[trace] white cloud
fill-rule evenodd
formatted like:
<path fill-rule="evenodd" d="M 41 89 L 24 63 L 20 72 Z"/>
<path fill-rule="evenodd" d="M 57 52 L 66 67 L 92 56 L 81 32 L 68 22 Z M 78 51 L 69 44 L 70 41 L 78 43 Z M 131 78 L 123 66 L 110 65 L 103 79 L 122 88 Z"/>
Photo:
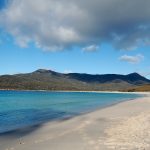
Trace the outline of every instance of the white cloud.
<path fill-rule="evenodd" d="M 73 73 L 73 71 L 66 69 L 68 70 L 64 70 L 63 74 L 64 72 L 64 74 Z"/>
<path fill-rule="evenodd" d="M 95 45 L 92 45 L 82 48 L 83 51 L 88 52 L 94 52 L 98 50 L 99 48 L 99 46 Z"/>
<path fill-rule="evenodd" d="M 16 39 L 16 43 L 25 48 L 31 42 L 35 43 L 36 46 L 43 49 L 52 51 L 59 50 L 68 49 L 75 45 L 86 47 L 91 43 L 94 43 L 94 45 L 99 45 L 104 42 L 110 42 L 115 48 L 129 50 L 135 48 L 140 45 L 150 43 L 150 1 L 148 0 L 91 0 L 36 0 L 9 0 L 10 2 L 8 6 L 0 12 L 0 26 L 2 27 L 10 34 Z"/>
<path fill-rule="evenodd" d="M 140 72 L 141 75 L 146 76 L 144 77 L 150 76 L 150 72 Z"/>
<path fill-rule="evenodd" d="M 140 54 L 139 54 L 135 56 L 124 55 L 119 58 L 120 61 L 123 61 L 134 64 L 140 63 L 144 58 L 144 56 Z"/>

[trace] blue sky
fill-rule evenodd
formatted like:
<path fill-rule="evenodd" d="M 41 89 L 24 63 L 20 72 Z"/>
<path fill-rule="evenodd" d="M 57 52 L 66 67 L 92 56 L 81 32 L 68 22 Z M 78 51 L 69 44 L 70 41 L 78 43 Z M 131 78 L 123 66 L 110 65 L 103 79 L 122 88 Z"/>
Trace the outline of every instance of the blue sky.
<path fill-rule="evenodd" d="M 40 68 L 49 69 L 54 70 L 60 72 L 75 72 L 97 74 L 115 73 L 116 74 L 126 74 L 134 72 L 137 72 L 149 78 L 150 63 L 149 58 L 150 58 L 149 45 L 144 43 L 141 39 L 146 39 L 149 44 L 149 37 L 145 32 L 147 26 L 144 26 L 144 34 L 143 32 L 143 28 L 135 32 L 134 24 L 130 24 L 131 28 L 134 28 L 134 32 L 129 30 L 127 27 L 117 22 L 117 29 L 110 27 L 106 29 L 102 26 L 102 31 L 105 31 L 105 33 L 101 33 L 99 28 L 91 23 L 87 26 L 85 25 L 86 30 L 79 24 L 75 25 L 70 24 L 75 21 L 72 20 L 72 16 L 68 16 L 68 11 L 66 16 L 61 16 L 57 11 L 56 15 L 51 22 L 48 22 L 49 17 L 45 10 L 48 9 L 53 13 L 56 8 L 50 8 L 45 5 L 42 7 L 39 0 L 39 4 L 42 9 L 38 9 L 34 12 L 32 12 L 33 16 L 32 17 L 36 16 L 36 12 L 39 16 L 35 20 L 45 21 L 44 29 L 42 29 L 43 33 L 39 32 L 38 25 L 44 25 L 39 21 L 36 27 L 35 21 L 31 19 L 31 21 L 29 16 L 24 16 L 21 21 L 18 19 L 20 14 L 25 14 L 26 10 L 26 7 L 30 4 L 31 0 L 23 0 L 24 7 L 22 8 L 21 4 L 17 0 L 13 0 L 13 3 L 9 4 L 7 9 L 4 9 L 4 2 L 1 0 L 0 3 L 1 12 L 0 13 L 0 24 L 1 28 L 0 33 L 0 74 L 10 74 L 30 72 Z M 43 13 L 47 18 L 47 20 L 40 20 Z M 74 3 L 74 6 L 81 6 L 81 4 L 77 4 L 72 0 L 71 7 Z M 116 36 L 111 37 L 107 31 L 109 30 Z M 99 34 L 95 34 L 95 28 L 98 28 Z M 20 7 L 21 11 L 19 15 L 16 11 Z M 54 28 L 51 23 L 52 21 L 58 28 Z M 125 21 L 128 25 L 130 23 L 130 19 Z M 68 24 L 68 19 L 71 23 L 70 22 L 66 29 L 66 21 Z M 63 9 L 65 1 L 61 4 Z M 80 18 L 74 17 L 74 14 L 72 14 L 75 20 Z M 10 12 L 14 13 L 12 18 Z M 47 26 L 47 30 L 45 33 L 44 30 Z M 89 7 L 84 5 L 84 9 Z M 100 19 L 100 24 L 104 24 L 103 23 Z M 125 38 L 121 39 L 123 34 Z M 38 7 L 37 3 L 34 8 Z M 125 36 L 126 31 L 129 33 Z M 23 21 L 27 18 L 27 22 Z M 45 4 L 48 1 L 44 0 Z M 91 8 L 89 11 L 92 15 L 93 12 L 90 12 Z M 116 2 L 118 0 L 112 0 Z M 137 16 L 134 16 L 136 20 Z M 139 26 L 141 23 L 139 20 Z M 30 7 L 28 11 L 30 12 Z M 58 20 L 57 18 L 62 18 Z M 30 21 L 30 24 L 27 23 Z M 108 6 L 111 4 L 107 4 Z M 81 18 L 82 20 L 85 18 Z"/>
<path fill-rule="evenodd" d="M 5 2 L 6 1 L 2 0 L 0 2 L 0 8 L 3 8 L 5 4 Z"/>

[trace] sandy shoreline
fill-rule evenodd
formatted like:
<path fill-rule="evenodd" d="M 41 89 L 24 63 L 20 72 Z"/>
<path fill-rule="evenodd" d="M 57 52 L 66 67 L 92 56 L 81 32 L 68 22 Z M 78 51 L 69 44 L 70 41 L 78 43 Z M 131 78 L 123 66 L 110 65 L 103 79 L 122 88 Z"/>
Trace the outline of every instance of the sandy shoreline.
<path fill-rule="evenodd" d="M 51 122 L 41 125 L 35 126 L 22 130 L 15 131 L 11 133 L 0 136 L 0 150 L 150 150 L 150 115 L 149 117 L 150 110 L 150 93 L 141 92 L 146 96 L 135 100 L 123 102 L 106 108 L 102 109 L 83 115 L 71 119 L 60 121 L 55 121 Z"/>
<path fill-rule="evenodd" d="M 81 92 L 85 93 L 83 92 L 88 93 L 121 93 L 136 94 L 149 94 L 150 92 L 129 92 L 115 91 L 76 91 L 62 90 L 24 90 L 10 89 L 0 89 L 0 91 L 15 91 L 22 92 L 20 91 L 25 92 L 69 92 L 76 93 Z"/>

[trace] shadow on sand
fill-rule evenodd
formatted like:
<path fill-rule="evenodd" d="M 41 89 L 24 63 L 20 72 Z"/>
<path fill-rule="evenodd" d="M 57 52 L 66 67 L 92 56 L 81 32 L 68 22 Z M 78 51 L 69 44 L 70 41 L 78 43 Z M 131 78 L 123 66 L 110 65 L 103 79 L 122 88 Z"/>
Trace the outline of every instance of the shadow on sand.
<path fill-rule="evenodd" d="M 37 130 L 42 127 L 42 124 L 38 124 L 40 125 L 35 125 L 23 128 L 14 130 L 12 131 L 10 131 L 3 133 L 0 134 L 0 138 L 19 138 L 30 134 L 36 131 Z"/>

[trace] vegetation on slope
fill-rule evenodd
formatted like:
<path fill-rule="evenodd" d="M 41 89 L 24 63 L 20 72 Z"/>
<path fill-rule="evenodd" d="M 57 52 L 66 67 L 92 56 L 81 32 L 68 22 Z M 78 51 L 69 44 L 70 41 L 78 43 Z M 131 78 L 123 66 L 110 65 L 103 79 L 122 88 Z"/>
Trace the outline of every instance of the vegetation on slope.
<path fill-rule="evenodd" d="M 118 75 L 114 74 L 100 75 L 80 74 L 76 73 L 68 74 L 64 74 L 56 72 L 49 70 L 40 69 L 34 72 L 25 74 L 7 75 L 0 76 L 0 89 L 7 89 L 28 90 L 57 90 L 88 91 L 107 91 L 105 90 L 114 91 L 124 91 L 122 90 L 128 91 L 134 89 L 136 90 L 137 86 L 145 85 L 150 83 L 150 81 L 136 73 L 134 73 L 127 75 Z"/>
<path fill-rule="evenodd" d="M 127 89 L 126 91 L 131 92 L 150 92 L 150 84 L 146 84 L 148 85 L 143 85 L 136 87 Z"/>

